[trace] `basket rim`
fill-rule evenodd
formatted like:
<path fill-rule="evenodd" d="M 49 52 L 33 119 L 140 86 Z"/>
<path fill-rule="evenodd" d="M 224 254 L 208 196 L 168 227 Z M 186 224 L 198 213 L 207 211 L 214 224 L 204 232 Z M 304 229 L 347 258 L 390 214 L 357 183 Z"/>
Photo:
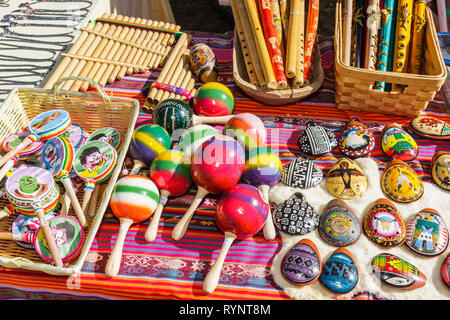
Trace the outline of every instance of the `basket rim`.
<path fill-rule="evenodd" d="M 342 0 L 336 2 L 335 21 L 335 35 L 334 39 L 335 55 L 335 69 L 341 73 L 350 72 L 355 76 L 361 75 L 360 76 L 365 79 L 368 73 L 375 76 L 382 77 L 379 79 L 385 82 L 396 82 L 401 84 L 398 80 L 400 78 L 409 81 L 419 81 L 429 86 L 435 85 L 440 86 L 445 82 L 447 76 L 447 72 L 443 58 L 436 37 L 433 36 L 433 41 L 434 47 L 439 58 L 439 64 L 441 71 L 441 73 L 437 75 L 421 75 L 388 71 L 384 71 L 367 69 L 354 67 L 344 64 L 342 56 L 342 48 L 341 44 L 342 26 L 341 20 L 342 14 Z M 426 7 L 427 20 L 432 22 L 433 20 L 430 8 Z M 430 30 L 434 36 L 436 34 L 434 23 L 428 23 L 432 30 Z M 431 84 L 430 81 L 438 82 Z M 397 80 L 393 81 L 395 77 Z"/>
<path fill-rule="evenodd" d="M 279 90 L 266 90 L 260 87 L 254 85 L 243 79 L 240 73 L 237 64 L 237 54 L 238 50 L 242 53 L 240 43 L 236 29 L 234 29 L 233 50 L 233 78 L 236 84 L 245 92 L 257 100 L 265 98 L 270 99 L 277 99 L 284 100 L 280 103 L 285 104 L 305 98 L 316 91 L 322 86 L 324 78 L 324 70 L 321 61 L 321 57 L 319 49 L 319 45 L 316 40 L 316 46 L 314 64 L 317 74 L 315 81 L 306 86 L 301 88 L 291 89 L 291 88 Z"/>
<path fill-rule="evenodd" d="M 131 102 L 131 107 L 130 112 L 132 112 L 126 130 L 126 134 L 123 138 L 122 149 L 118 155 L 117 164 L 109 179 L 101 198 L 99 198 L 99 206 L 88 230 L 85 230 L 86 235 L 85 242 L 77 259 L 70 263 L 65 267 L 57 267 L 51 264 L 42 262 L 34 262 L 28 259 L 20 257 L 11 258 L 0 255 L 0 265 L 11 268 L 20 268 L 33 271 L 40 271 L 51 275 L 70 276 L 79 273 L 86 259 L 104 216 L 115 184 L 122 170 L 122 164 L 125 159 L 132 135 L 140 110 L 140 104 L 138 100 L 133 98 L 123 97 L 108 96 L 112 102 L 105 101 L 101 95 L 96 93 L 79 92 L 64 90 L 59 90 L 57 96 L 92 98 L 103 100 L 103 103 L 126 102 Z M 14 87 L 0 106 L 0 117 L 4 107 L 13 96 L 18 94 L 19 91 L 46 93 L 53 96 L 54 89 L 34 88 L 28 88 Z"/>

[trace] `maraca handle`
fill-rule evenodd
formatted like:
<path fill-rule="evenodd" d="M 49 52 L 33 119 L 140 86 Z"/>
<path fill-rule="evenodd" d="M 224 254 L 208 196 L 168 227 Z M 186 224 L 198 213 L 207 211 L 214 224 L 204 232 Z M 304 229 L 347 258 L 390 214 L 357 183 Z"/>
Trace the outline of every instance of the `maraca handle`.
<path fill-rule="evenodd" d="M 175 226 L 172 233 L 172 238 L 175 240 L 179 240 L 183 237 L 187 230 L 189 226 L 191 220 L 196 210 L 200 204 L 203 200 L 205 196 L 209 193 L 206 189 L 199 187 L 196 195 L 193 201 L 188 209 L 184 215 L 180 220 Z"/>
<path fill-rule="evenodd" d="M 201 116 L 193 115 L 192 119 L 193 123 L 193 125 L 204 124 L 225 124 L 229 121 L 228 120 L 234 117 L 234 115 L 224 116 L 213 117 Z"/>
<path fill-rule="evenodd" d="M 67 192 L 65 193 L 64 194 L 61 202 L 61 206 L 60 215 L 62 216 L 66 216 L 68 215 L 69 207 L 71 203 L 71 200 Z"/>
<path fill-rule="evenodd" d="M 204 280 L 203 287 L 204 292 L 208 293 L 212 293 L 218 285 L 221 273 L 222 267 L 228 252 L 232 244 L 236 238 L 236 235 L 230 232 L 225 232 L 225 239 L 223 243 L 222 247 L 216 260 Z"/>
<path fill-rule="evenodd" d="M 153 215 L 150 223 L 145 233 L 145 239 L 147 242 L 151 242 L 155 240 L 157 235 L 159 223 L 160 218 L 162 214 L 164 206 L 160 203 L 159 203 Z"/>
<path fill-rule="evenodd" d="M 5 155 L 0 159 L 0 167 L 3 167 L 13 156 L 17 154 L 22 150 L 29 146 L 32 142 L 32 140 L 25 138 L 22 142 L 12 149 Z"/>
<path fill-rule="evenodd" d="M 82 204 L 82 211 L 85 212 L 87 208 L 91 198 L 91 196 L 94 190 L 90 188 L 86 188 L 85 191 Z"/>
<path fill-rule="evenodd" d="M 100 186 L 97 186 L 94 190 L 94 191 L 92 195 L 87 213 L 87 215 L 91 217 L 95 216 L 96 211 L 97 207 L 97 204 L 100 191 Z"/>
<path fill-rule="evenodd" d="M 80 205 L 75 192 L 72 185 L 71 180 L 69 177 L 61 179 L 61 180 L 69 197 L 71 201 L 71 204 L 81 225 L 84 227 L 86 224 L 86 219 L 82 208 Z"/>
<path fill-rule="evenodd" d="M 134 162 L 134 164 L 129 175 L 137 175 L 142 168 L 146 166 L 145 165 L 144 163 L 140 161 L 135 159 Z"/>
<path fill-rule="evenodd" d="M 133 223 L 133 220 L 126 218 L 120 218 L 120 226 L 118 235 L 112 252 L 106 265 L 105 270 L 105 274 L 109 277 L 115 277 L 118 273 L 120 268 L 123 248 L 127 232 L 130 227 Z"/>
<path fill-rule="evenodd" d="M 4 232 L 0 232 L 0 240 L 11 240 L 25 242 L 29 243 L 33 243 L 34 233 L 29 231 L 30 232 L 22 233 Z"/>
<path fill-rule="evenodd" d="M 262 185 L 257 188 L 263 193 L 263 195 L 269 206 L 268 207 L 268 213 L 265 224 L 264 223 L 263 230 L 263 234 L 265 239 L 269 241 L 275 240 L 276 236 L 276 232 L 270 208 L 269 197 L 269 193 L 270 187 L 267 185 Z"/>
<path fill-rule="evenodd" d="M 43 231 L 49 247 L 50 252 L 54 262 L 57 267 L 63 267 L 63 263 L 59 253 L 59 251 L 54 238 L 52 234 L 49 226 L 46 220 L 45 219 L 44 210 L 41 208 L 36 208 L 35 212 L 39 219 L 41 227 Z"/>
<path fill-rule="evenodd" d="M 276 232 L 272 217 L 271 211 L 269 207 L 269 210 L 267 218 L 263 228 L 263 234 L 265 239 L 269 241 L 271 241 L 275 239 L 276 237 Z"/>

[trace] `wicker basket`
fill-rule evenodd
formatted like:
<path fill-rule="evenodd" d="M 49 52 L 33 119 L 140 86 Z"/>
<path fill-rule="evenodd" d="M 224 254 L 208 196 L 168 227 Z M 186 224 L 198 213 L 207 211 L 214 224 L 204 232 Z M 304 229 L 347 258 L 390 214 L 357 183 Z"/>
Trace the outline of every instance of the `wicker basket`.
<path fill-rule="evenodd" d="M 84 229 L 85 239 L 84 245 L 78 258 L 61 268 L 46 262 L 32 249 L 27 249 L 20 246 L 14 241 L 0 241 L 0 265 L 7 267 L 40 271 L 50 274 L 67 276 L 79 273 L 82 267 L 109 203 L 112 191 L 122 169 L 122 165 L 126 155 L 132 134 L 139 112 L 139 102 L 135 99 L 107 96 L 103 90 L 86 78 L 67 77 L 59 80 L 52 89 L 30 88 L 16 88 L 12 90 L 0 108 L 0 141 L 20 129 L 26 129 L 29 122 L 33 117 L 44 111 L 57 108 L 66 110 L 70 113 L 72 122 L 81 125 L 88 133 L 103 127 L 115 127 L 123 137 L 123 146 L 118 156 L 118 162 L 97 204 L 97 209 L 94 217 L 86 216 L 87 224 Z M 94 94 L 70 91 L 58 91 L 60 84 L 67 80 L 78 80 L 89 81 L 101 94 Z M 16 214 L 0 220 L 0 231 L 9 231 Z M 84 192 L 81 187 L 76 196 L 82 201 Z M 0 199 L 1 208 L 7 205 L 8 201 L 4 199 Z M 75 216 L 72 207 L 68 213 Z"/>
<path fill-rule="evenodd" d="M 427 6 L 426 11 L 427 26 L 425 34 L 425 75 L 419 75 L 407 73 L 389 72 L 352 67 L 343 64 L 343 43 L 342 2 L 338 1 L 336 7 L 335 38 L 334 42 L 335 56 L 336 102 L 337 108 L 345 110 L 377 112 L 387 114 L 418 116 L 427 106 L 446 80 L 447 73 L 439 45 L 431 11 Z M 401 92 L 386 92 L 372 89 L 371 86 L 377 81 L 407 86 Z"/>
<path fill-rule="evenodd" d="M 284 105 L 293 103 L 310 95 L 321 87 L 324 79 L 324 71 L 322 65 L 319 47 L 316 43 L 313 72 L 311 84 L 301 88 L 296 89 L 272 90 L 267 90 L 249 83 L 249 81 L 240 42 L 235 29 L 234 35 L 235 33 L 233 48 L 233 78 L 236 84 L 248 95 L 259 102 L 269 105 Z"/>

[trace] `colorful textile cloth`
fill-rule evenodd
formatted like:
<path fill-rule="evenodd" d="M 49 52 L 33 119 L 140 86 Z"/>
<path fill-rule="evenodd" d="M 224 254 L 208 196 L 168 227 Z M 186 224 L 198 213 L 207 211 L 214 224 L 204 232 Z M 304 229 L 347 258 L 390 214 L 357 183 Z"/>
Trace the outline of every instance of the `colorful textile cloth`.
<path fill-rule="evenodd" d="M 208 195 L 196 212 L 185 236 L 179 241 L 174 241 L 171 237 L 173 227 L 186 211 L 196 192 L 194 187 L 187 195 L 169 199 L 160 221 L 158 235 L 154 242 L 146 243 L 143 237 L 149 221 L 131 226 L 126 238 L 119 275 L 112 279 L 105 276 L 104 269 L 115 242 L 119 228 L 119 222 L 108 211 L 93 243 L 87 260 L 79 276 L 70 278 L 54 276 L 17 269 L 0 269 L 0 297 L 7 298 L 42 299 L 221 299 L 256 300 L 260 299 L 281 300 L 290 299 L 273 280 L 270 270 L 273 259 L 282 246 L 280 234 L 274 241 L 266 241 L 261 232 L 251 238 L 233 243 L 225 261 L 219 284 L 214 293 L 207 295 L 202 290 L 203 280 L 221 248 L 224 237 L 214 223 L 214 209 L 219 196 Z M 321 39 L 320 46 L 325 77 L 322 88 L 310 97 L 291 105 L 277 107 L 264 105 L 248 98 L 233 82 L 232 71 L 232 53 L 233 33 L 216 34 L 193 32 L 193 44 L 203 42 L 210 46 L 215 53 L 218 61 L 219 76 L 218 81 L 228 86 L 235 96 L 235 113 L 250 112 L 262 117 L 268 132 L 267 145 L 279 153 L 280 159 L 285 163 L 301 155 L 296 140 L 308 121 L 314 120 L 332 130 L 339 137 L 340 131 L 350 119 L 356 118 L 366 124 L 376 136 L 376 146 L 371 156 L 382 170 L 389 160 L 382 152 L 380 146 L 380 134 L 385 124 L 396 122 L 406 128 L 411 118 L 366 112 L 360 113 L 338 110 L 334 105 L 333 44 L 329 39 Z M 158 76 L 159 70 L 126 77 L 106 88 L 107 94 L 136 98 L 143 104 L 149 88 Z M 420 147 L 419 157 L 411 163 L 425 181 L 430 181 L 430 160 L 435 151 L 441 150 L 450 151 L 450 144 L 446 142 L 425 139 L 413 134 Z M 342 154 L 336 150 L 315 159 L 315 163 L 324 170 L 325 174 Z M 450 117 L 439 108 L 443 105 L 438 94 L 424 113 L 450 122 Z M 151 114 L 141 113 L 136 126 L 152 122 Z M 355 293 L 354 298 L 373 300 L 378 298 L 370 293 Z M 224 128 L 218 124 L 217 129 Z"/>

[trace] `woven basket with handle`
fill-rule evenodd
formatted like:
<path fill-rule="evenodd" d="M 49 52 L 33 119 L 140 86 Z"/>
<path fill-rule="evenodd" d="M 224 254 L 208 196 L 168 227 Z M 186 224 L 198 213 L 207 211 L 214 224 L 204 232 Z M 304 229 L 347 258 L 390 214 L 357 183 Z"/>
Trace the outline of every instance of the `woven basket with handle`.
<path fill-rule="evenodd" d="M 56 82 L 52 89 L 30 88 L 16 88 L 12 90 L 0 108 L 0 141 L 21 129 L 26 130 L 30 120 L 37 115 L 47 110 L 56 109 L 63 109 L 69 112 L 73 123 L 82 126 L 84 130 L 90 133 L 98 129 L 106 127 L 113 127 L 119 131 L 123 140 L 122 148 L 118 155 L 118 162 L 112 174 L 106 182 L 106 187 L 99 197 L 95 215 L 91 217 L 86 215 L 87 224 L 84 229 L 85 239 L 84 245 L 78 258 L 61 268 L 55 266 L 45 261 L 32 249 L 23 248 L 14 241 L 0 240 L 0 265 L 7 267 L 39 271 L 55 275 L 73 275 L 79 273 L 87 257 L 90 248 L 108 205 L 112 191 L 122 169 L 122 165 L 124 161 L 139 112 L 139 101 L 135 99 L 109 96 L 95 83 L 86 78 L 72 77 L 65 77 Z M 89 82 L 100 92 L 97 94 L 58 90 L 62 83 L 68 80 L 80 80 Z M 0 219 L 0 231 L 8 232 L 17 214 Z M 8 200 L 1 198 L 0 203 L 0 209 L 8 205 Z M 80 203 L 84 199 L 82 187 L 77 194 Z M 68 214 L 76 216 L 71 207 Z"/>
<path fill-rule="evenodd" d="M 334 44 L 335 50 L 336 105 L 338 109 L 357 111 L 366 111 L 400 115 L 417 116 L 425 109 L 446 80 L 447 73 L 439 45 L 431 11 L 427 6 L 426 11 L 426 20 L 424 68 L 425 74 L 417 74 L 390 72 L 353 67 L 343 64 L 343 13 L 342 2 L 338 1 L 336 7 L 335 36 Z M 387 92 L 371 89 L 376 81 L 405 86 L 401 92 Z"/>

